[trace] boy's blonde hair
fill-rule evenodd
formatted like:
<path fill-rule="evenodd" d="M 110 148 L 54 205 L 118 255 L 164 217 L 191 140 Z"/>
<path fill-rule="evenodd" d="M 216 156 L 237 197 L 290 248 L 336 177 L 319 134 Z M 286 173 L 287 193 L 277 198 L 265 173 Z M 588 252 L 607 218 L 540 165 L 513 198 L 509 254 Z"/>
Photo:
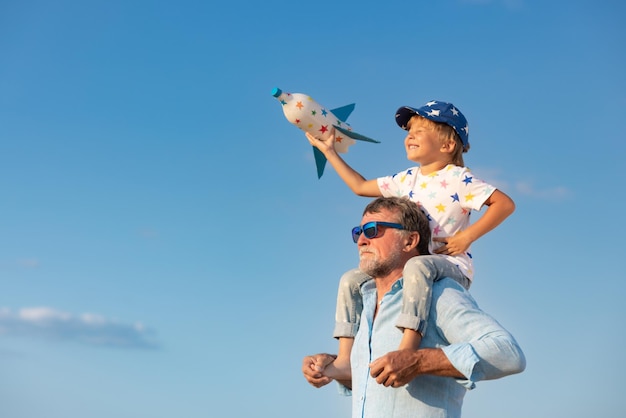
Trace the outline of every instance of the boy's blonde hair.
<path fill-rule="evenodd" d="M 469 150 L 469 143 L 465 149 L 464 148 L 461 139 L 453 127 L 445 123 L 435 122 L 416 114 L 410 118 L 409 125 L 419 120 L 422 125 L 429 129 L 431 129 L 437 132 L 441 146 L 451 142 L 454 143 L 454 149 L 450 156 L 451 160 L 450 162 L 458 166 L 464 167 L 465 166 L 462 154 Z"/>

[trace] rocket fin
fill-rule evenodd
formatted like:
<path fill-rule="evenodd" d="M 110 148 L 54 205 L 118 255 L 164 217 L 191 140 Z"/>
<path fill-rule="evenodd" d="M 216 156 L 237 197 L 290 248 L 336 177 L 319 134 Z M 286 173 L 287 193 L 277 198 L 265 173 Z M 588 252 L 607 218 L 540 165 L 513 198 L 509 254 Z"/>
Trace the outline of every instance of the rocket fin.
<path fill-rule="evenodd" d="M 335 109 L 331 110 L 331 111 L 337 118 L 343 122 L 345 122 L 355 108 L 355 104 L 354 103 Z"/>
<path fill-rule="evenodd" d="M 353 139 L 358 140 L 375 143 L 380 143 L 380 141 L 375 140 L 365 136 L 338 126 L 337 125 L 333 125 L 335 129 L 347 136 Z"/>
<path fill-rule="evenodd" d="M 318 179 L 322 177 L 326 163 L 327 159 L 326 158 L 321 151 L 315 147 L 312 147 L 313 149 L 316 164 L 317 170 Z"/>

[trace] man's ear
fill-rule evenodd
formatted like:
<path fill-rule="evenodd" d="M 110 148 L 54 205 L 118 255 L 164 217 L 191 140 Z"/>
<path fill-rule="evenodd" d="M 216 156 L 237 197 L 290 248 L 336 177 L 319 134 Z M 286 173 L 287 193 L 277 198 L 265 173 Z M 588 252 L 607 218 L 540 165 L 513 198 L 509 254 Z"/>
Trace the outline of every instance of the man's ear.
<path fill-rule="evenodd" d="M 419 244 L 420 236 L 418 232 L 413 231 L 407 236 L 405 241 L 404 250 L 405 252 L 409 252 L 417 248 L 418 244 Z"/>

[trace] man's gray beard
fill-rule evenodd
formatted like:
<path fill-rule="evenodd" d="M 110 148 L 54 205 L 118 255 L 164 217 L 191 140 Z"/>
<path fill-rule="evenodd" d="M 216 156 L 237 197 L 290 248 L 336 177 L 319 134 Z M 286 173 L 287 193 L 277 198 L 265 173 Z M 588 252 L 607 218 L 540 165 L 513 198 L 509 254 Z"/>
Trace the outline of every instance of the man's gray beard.
<path fill-rule="evenodd" d="M 375 253 L 375 257 L 369 257 L 361 260 L 359 268 L 362 272 L 373 278 L 385 277 L 389 274 L 398 266 L 401 257 L 400 244 L 397 249 L 393 251 L 388 259 L 384 261 L 380 261 L 378 252 Z"/>

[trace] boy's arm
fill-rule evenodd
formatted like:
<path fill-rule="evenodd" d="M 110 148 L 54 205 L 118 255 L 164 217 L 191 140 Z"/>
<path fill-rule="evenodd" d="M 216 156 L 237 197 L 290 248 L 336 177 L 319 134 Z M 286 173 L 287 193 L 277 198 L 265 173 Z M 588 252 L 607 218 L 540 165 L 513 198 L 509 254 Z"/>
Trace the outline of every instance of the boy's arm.
<path fill-rule="evenodd" d="M 303 375 L 308 382 L 315 387 L 319 388 L 331 382 L 333 379 L 324 375 L 324 369 L 336 359 L 336 355 L 323 353 L 314 355 L 307 356 L 303 359 L 302 368 Z M 334 380 L 350 390 L 352 385 L 351 381 L 351 372 L 350 374 Z"/>
<path fill-rule="evenodd" d="M 319 139 L 307 132 L 306 137 L 312 145 L 320 150 L 341 178 L 356 195 L 367 197 L 377 197 L 382 196 L 376 179 L 372 180 L 366 180 L 363 176 L 353 169 L 339 156 L 334 147 L 335 141 L 334 127 L 330 136 L 325 142 Z"/>
<path fill-rule="evenodd" d="M 464 230 L 459 232 L 453 236 L 445 238 L 434 238 L 433 241 L 448 243 L 434 251 L 438 254 L 457 255 L 466 251 L 472 243 L 502 223 L 515 210 L 515 205 L 512 199 L 504 193 L 496 189 L 484 203 L 488 207 L 484 214 L 475 222 L 469 226 Z"/>

